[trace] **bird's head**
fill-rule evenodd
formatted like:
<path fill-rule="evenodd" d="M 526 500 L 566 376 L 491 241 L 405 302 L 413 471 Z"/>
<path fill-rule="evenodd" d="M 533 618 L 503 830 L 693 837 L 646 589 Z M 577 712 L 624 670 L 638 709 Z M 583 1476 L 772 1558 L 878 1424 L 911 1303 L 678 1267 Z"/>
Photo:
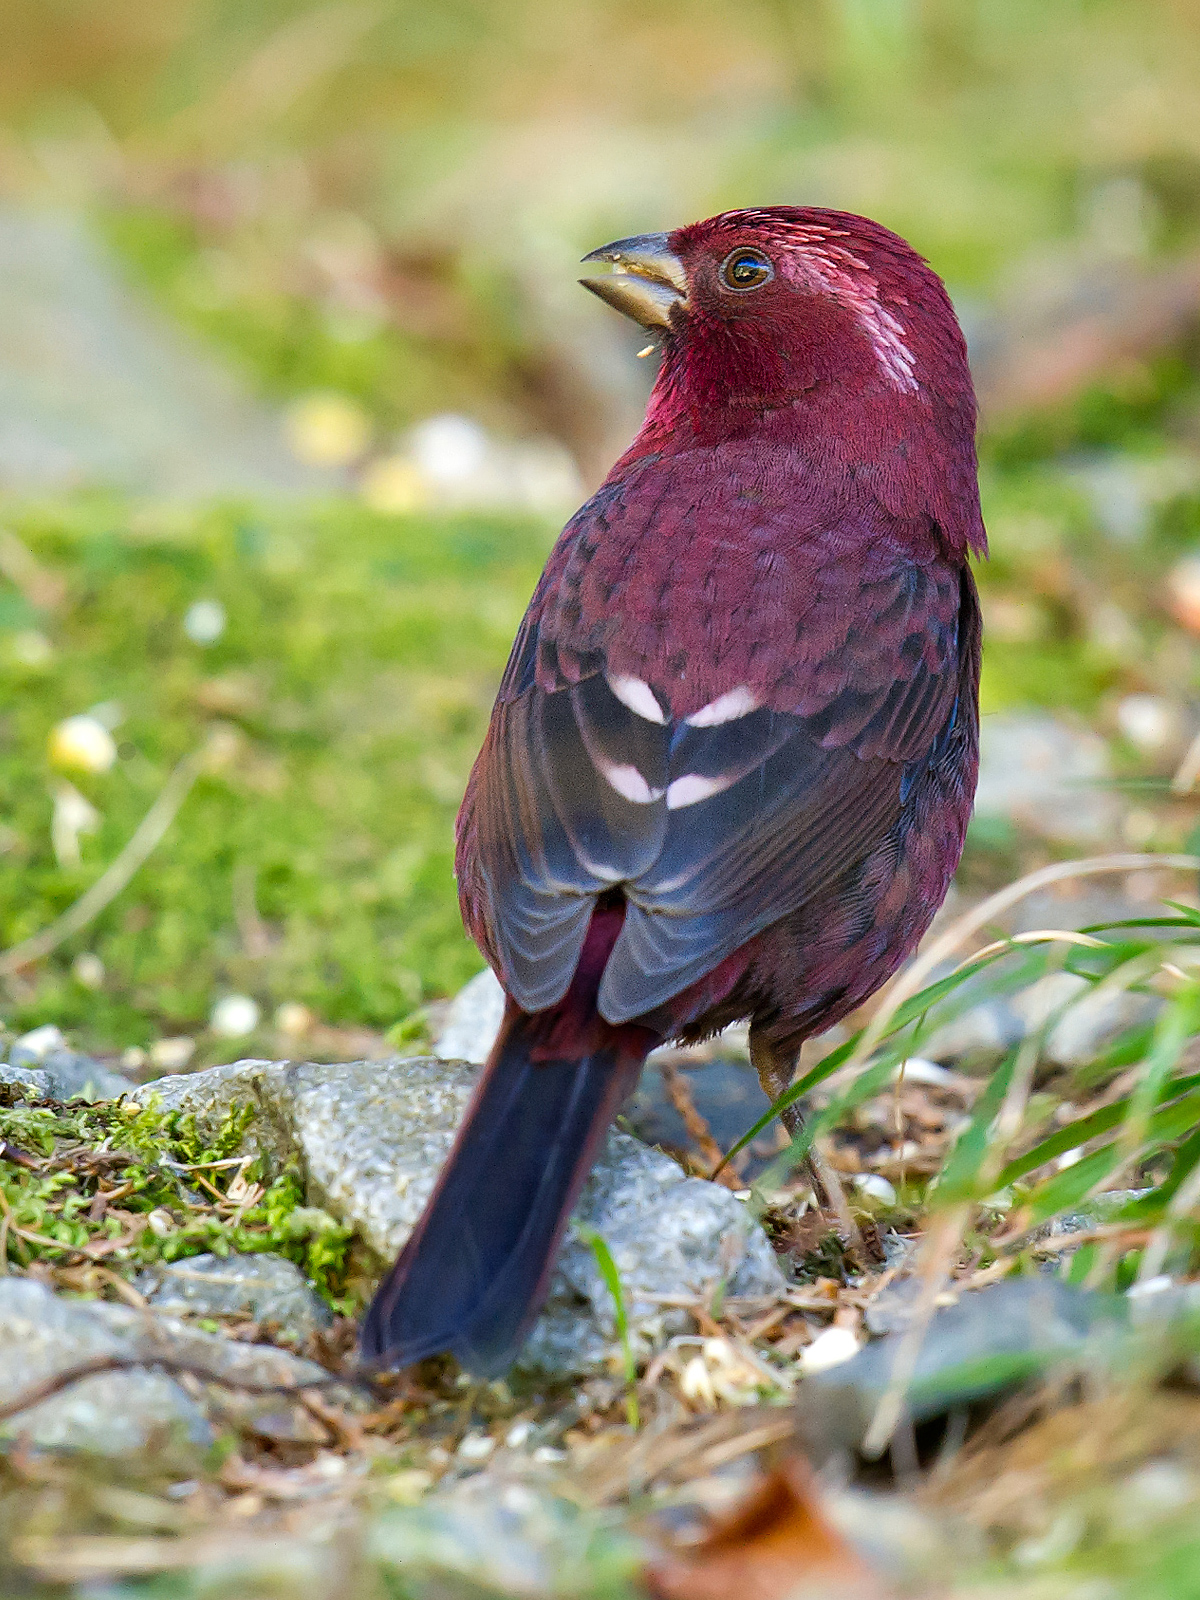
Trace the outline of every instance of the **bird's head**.
<path fill-rule="evenodd" d="M 964 341 L 948 296 L 938 276 L 902 238 L 867 218 L 819 208 L 776 207 L 729 212 L 675 230 L 616 241 L 583 258 L 614 265 L 612 275 L 581 280 L 585 286 L 658 337 L 664 356 L 637 450 L 661 449 L 667 440 L 717 444 L 746 435 L 816 453 L 829 468 L 869 474 L 889 508 L 902 515 L 931 512 L 955 546 L 983 547 L 975 480 L 975 404 Z"/>

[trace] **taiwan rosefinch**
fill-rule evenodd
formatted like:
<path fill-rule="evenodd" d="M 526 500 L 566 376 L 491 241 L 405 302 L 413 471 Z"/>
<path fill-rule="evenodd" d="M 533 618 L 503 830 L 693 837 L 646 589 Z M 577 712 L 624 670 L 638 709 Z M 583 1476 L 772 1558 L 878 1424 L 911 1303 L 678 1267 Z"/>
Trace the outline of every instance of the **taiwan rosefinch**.
<path fill-rule="evenodd" d="M 975 404 L 963 339 L 941 281 L 903 240 L 869 219 L 821 209 L 781 207 L 725 214 L 669 233 L 622 240 L 587 256 L 619 269 L 585 286 L 660 337 L 662 361 L 641 433 L 557 542 L 519 631 L 457 823 L 457 871 L 464 920 L 508 994 L 504 1024 L 429 1205 L 370 1308 L 361 1343 L 369 1361 L 397 1366 L 449 1351 L 474 1375 L 494 1375 L 509 1366 L 540 1306 L 558 1241 L 601 1137 L 652 1048 L 669 1038 L 695 1041 L 748 1017 L 752 1059 L 772 1099 L 789 1084 L 801 1043 L 863 1002 L 915 947 L 945 895 L 963 844 L 977 773 L 980 619 L 967 554 L 985 552 L 974 447 Z"/>

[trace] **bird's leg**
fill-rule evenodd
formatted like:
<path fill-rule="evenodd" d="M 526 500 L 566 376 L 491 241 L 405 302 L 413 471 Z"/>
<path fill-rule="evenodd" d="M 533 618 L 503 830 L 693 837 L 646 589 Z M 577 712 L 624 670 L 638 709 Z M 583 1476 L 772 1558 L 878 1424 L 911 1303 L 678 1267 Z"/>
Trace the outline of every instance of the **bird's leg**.
<path fill-rule="evenodd" d="M 818 1206 L 822 1211 L 833 1214 L 842 1243 L 862 1256 L 864 1247 L 861 1234 L 851 1213 L 839 1177 L 814 1141 L 804 1160 Z M 773 1103 L 792 1084 L 799 1061 L 799 1056 L 790 1057 L 777 1050 L 753 1024 L 749 1036 L 750 1058 L 764 1091 Z M 793 1102 L 780 1113 L 786 1132 L 794 1139 L 804 1128 L 804 1118 L 798 1102 Z"/>

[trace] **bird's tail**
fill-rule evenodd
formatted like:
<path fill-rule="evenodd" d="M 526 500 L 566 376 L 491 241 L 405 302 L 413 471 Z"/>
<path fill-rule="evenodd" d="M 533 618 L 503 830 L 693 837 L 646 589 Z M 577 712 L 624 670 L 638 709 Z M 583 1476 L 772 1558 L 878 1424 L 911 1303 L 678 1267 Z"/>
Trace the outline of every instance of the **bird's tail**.
<path fill-rule="evenodd" d="M 605 1130 L 636 1081 L 647 1050 L 657 1040 L 643 1029 L 608 1029 L 593 1013 L 584 1034 L 591 1037 L 576 1057 L 559 1013 L 522 1013 L 510 1002 L 504 1025 L 434 1191 L 412 1235 L 375 1296 L 361 1332 L 360 1354 L 372 1364 L 400 1368 L 438 1353 L 452 1353 L 464 1369 L 479 1378 L 497 1375 L 509 1367 L 542 1304 L 557 1245 Z"/>

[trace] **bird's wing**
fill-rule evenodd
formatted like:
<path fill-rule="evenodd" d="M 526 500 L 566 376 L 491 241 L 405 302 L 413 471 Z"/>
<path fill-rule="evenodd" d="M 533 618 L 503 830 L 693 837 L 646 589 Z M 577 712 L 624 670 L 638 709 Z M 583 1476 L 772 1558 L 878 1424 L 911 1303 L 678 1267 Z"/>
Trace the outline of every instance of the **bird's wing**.
<path fill-rule="evenodd" d="M 732 681 L 705 706 L 684 717 L 671 714 L 671 685 L 629 672 L 629 656 L 591 630 L 564 649 L 561 616 L 548 626 L 537 596 L 516 643 L 476 776 L 473 833 L 488 932 L 507 987 L 522 1009 L 539 1010 L 560 1000 L 574 971 L 596 895 L 620 885 L 629 907 L 598 996 L 601 1013 L 612 1023 L 644 1016 L 711 970 L 744 942 L 827 887 L 893 829 L 909 784 L 956 712 L 964 574 L 951 563 L 916 564 L 897 547 L 893 556 L 873 556 L 869 578 L 856 586 L 853 626 L 847 626 L 844 582 L 807 599 L 794 649 L 754 685 Z"/>

